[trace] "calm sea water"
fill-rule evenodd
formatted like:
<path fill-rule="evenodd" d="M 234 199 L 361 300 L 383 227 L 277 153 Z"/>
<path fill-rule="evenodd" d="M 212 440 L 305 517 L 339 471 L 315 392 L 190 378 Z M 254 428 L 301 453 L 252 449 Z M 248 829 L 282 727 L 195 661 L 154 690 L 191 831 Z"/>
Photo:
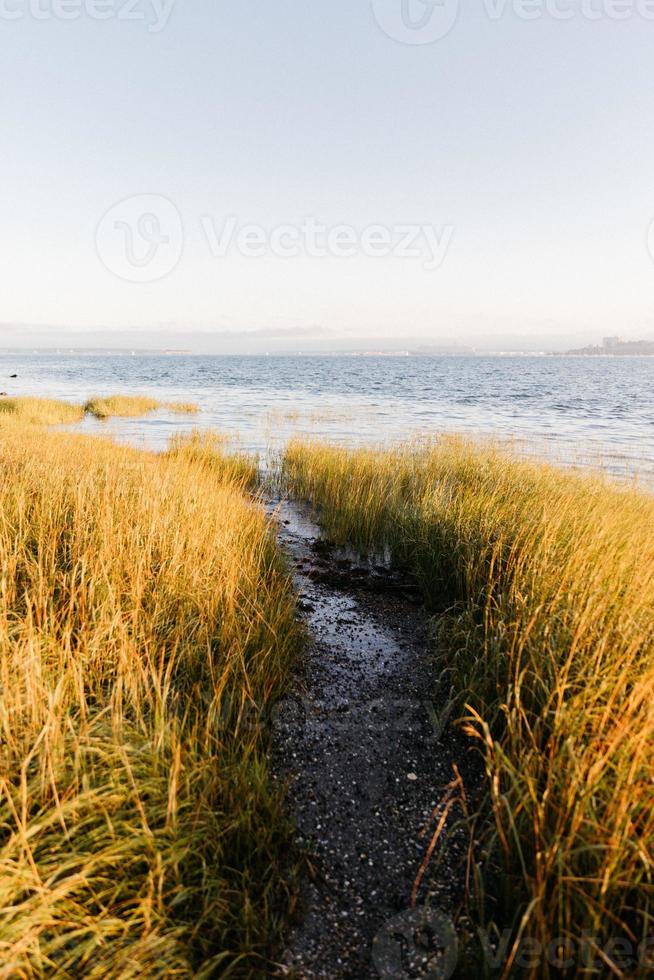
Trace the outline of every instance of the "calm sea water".
<path fill-rule="evenodd" d="M 424 358 L 135 356 L 60 354 L 0 354 L 0 390 L 13 394 L 31 394 L 79 401 L 98 394 L 143 393 L 165 400 L 197 401 L 201 414 L 192 419 L 161 411 L 143 419 L 101 423 L 89 419 L 78 428 L 112 433 L 117 439 L 150 448 L 163 448 L 172 434 L 201 426 L 227 432 L 249 451 L 280 447 L 290 436 L 305 433 L 348 444 L 391 443 L 408 436 L 454 431 L 517 441 L 518 450 L 550 455 L 564 462 L 599 464 L 618 474 L 654 476 L 654 357 L 602 358 L 531 357 Z"/>

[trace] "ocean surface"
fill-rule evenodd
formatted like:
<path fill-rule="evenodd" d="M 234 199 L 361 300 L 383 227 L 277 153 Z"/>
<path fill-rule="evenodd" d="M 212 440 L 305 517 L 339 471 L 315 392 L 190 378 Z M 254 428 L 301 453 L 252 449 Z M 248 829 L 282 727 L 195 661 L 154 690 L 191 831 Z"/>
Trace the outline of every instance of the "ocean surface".
<path fill-rule="evenodd" d="M 216 429 L 233 437 L 239 447 L 260 452 L 281 447 L 289 437 L 306 434 L 345 444 L 390 444 L 404 438 L 455 432 L 512 441 L 516 451 L 548 456 L 567 464 L 600 466 L 620 476 L 639 475 L 651 484 L 654 479 L 654 357 L 601 358 L 522 356 L 454 357 L 338 357 L 324 356 L 246 357 L 0 353 L 0 390 L 12 395 L 31 394 L 80 402 L 92 396 L 119 393 L 149 394 L 161 400 L 195 401 L 201 409 L 196 417 L 178 416 L 163 410 L 141 419 L 102 423 L 90 418 L 75 428 L 82 431 L 111 433 L 115 438 L 139 446 L 161 450 L 173 434 L 199 427 Z"/>

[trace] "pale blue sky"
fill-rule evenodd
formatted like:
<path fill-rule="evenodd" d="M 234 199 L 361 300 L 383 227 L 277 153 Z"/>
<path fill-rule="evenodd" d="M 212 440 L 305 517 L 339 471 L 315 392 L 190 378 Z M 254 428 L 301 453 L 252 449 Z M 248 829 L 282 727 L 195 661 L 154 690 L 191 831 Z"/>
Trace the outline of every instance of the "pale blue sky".
<path fill-rule="evenodd" d="M 162 323 L 236 329 L 321 327 L 350 335 L 461 337 L 521 332 L 527 335 L 654 334 L 654 264 L 646 246 L 654 213 L 654 22 L 625 0 L 630 19 L 620 22 L 605 14 L 594 23 L 571 1 L 572 19 L 523 20 L 510 1 L 500 19 L 491 19 L 482 0 L 466 0 L 448 36 L 425 45 L 398 43 L 379 29 L 370 0 L 236 0 L 177 0 L 164 30 L 153 34 L 151 0 L 136 5 L 145 20 L 93 20 L 84 7 L 78 20 L 35 19 L 28 0 L 5 0 L 0 9 L 23 12 L 17 20 L 0 19 L 2 148 L 0 155 L 2 194 L 0 321 L 71 326 L 148 326 Z M 452 236 L 440 268 L 426 270 L 423 258 L 379 257 L 244 256 L 233 247 L 224 258 L 212 255 L 200 223 L 208 217 L 219 230 L 229 214 L 241 225 L 298 226 L 309 216 L 328 227 L 345 224 L 360 234 L 372 223 L 390 229 L 409 224 L 451 228 Z M 155 282 L 125 282 L 107 269 L 96 252 L 95 230 L 107 210 L 126 197 L 163 194 L 184 220 L 184 251 L 170 274 Z M 104 0 L 115 16 L 126 0 Z"/>

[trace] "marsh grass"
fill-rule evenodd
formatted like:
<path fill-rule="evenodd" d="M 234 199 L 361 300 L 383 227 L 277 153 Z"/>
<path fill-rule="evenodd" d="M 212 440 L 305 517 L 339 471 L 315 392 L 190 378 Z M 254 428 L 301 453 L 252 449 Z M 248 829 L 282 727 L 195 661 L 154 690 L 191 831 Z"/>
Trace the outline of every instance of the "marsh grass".
<path fill-rule="evenodd" d="M 200 410 L 198 405 L 196 403 L 188 402 L 163 402 L 163 407 L 176 414 L 187 414 L 189 415 L 198 414 Z"/>
<path fill-rule="evenodd" d="M 199 411 L 198 406 L 192 403 L 161 402 L 153 398 L 142 396 L 116 395 L 105 397 L 95 397 L 87 401 L 84 406 L 84 411 L 102 420 L 114 417 L 140 417 L 162 408 L 181 414 L 194 414 Z"/>
<path fill-rule="evenodd" d="M 0 421 L 15 421 L 30 424 L 54 425 L 59 424 L 71 424 L 82 420 L 84 416 L 84 409 L 80 406 L 57 400 L 28 397 L 0 397 Z"/>
<path fill-rule="evenodd" d="M 168 451 L 169 458 L 193 463 L 209 476 L 217 472 L 222 478 L 243 489 L 254 489 L 259 483 L 259 467 L 256 458 L 245 453 L 226 451 L 230 440 L 222 434 L 209 431 L 202 431 L 195 429 L 191 433 L 171 438 Z"/>
<path fill-rule="evenodd" d="M 31 397 L 0 397 L 0 422 L 15 421 L 30 424 L 52 425 L 73 424 L 82 420 L 87 412 L 102 420 L 114 417 L 139 417 L 160 409 L 165 409 L 174 413 L 191 415 L 199 413 L 199 408 L 195 403 L 171 402 L 161 402 L 151 398 L 140 396 L 125 396 L 119 395 L 105 398 L 93 398 L 86 402 L 83 406 L 57 400 Z"/>
<path fill-rule="evenodd" d="M 636 945 L 654 933 L 654 500 L 649 495 L 602 480 L 512 458 L 500 451 L 451 438 L 428 447 L 408 447 L 391 452 L 351 451 L 302 442 L 290 445 L 283 468 L 292 491 L 315 502 L 328 535 L 365 549 L 389 547 L 396 560 L 411 567 L 433 609 L 450 608 L 445 623 L 449 649 L 443 664 L 466 706 L 466 727 L 484 752 L 494 824 L 489 863 L 504 866 L 503 908 L 498 927 L 512 922 L 513 940 L 528 938 L 546 947 L 560 936 L 582 944 L 586 932 L 604 952 L 591 951 L 602 976 L 650 975 L 646 966 L 623 969 L 606 945 L 616 937 Z M 541 957 L 520 975 L 548 976 L 549 964 Z M 518 947 L 509 943 L 503 975 L 511 973 Z M 577 961 L 567 974 L 588 972 Z"/>
<path fill-rule="evenodd" d="M 296 642 L 294 602 L 263 508 L 241 491 L 242 479 L 204 444 L 201 459 L 181 446 L 160 457 L 94 439 L 29 428 L 0 431 L 0 962 L 0 977 L 189 977 L 270 975 L 269 955 L 293 899 L 287 853 L 290 833 L 266 766 L 264 714 L 282 690 Z"/>

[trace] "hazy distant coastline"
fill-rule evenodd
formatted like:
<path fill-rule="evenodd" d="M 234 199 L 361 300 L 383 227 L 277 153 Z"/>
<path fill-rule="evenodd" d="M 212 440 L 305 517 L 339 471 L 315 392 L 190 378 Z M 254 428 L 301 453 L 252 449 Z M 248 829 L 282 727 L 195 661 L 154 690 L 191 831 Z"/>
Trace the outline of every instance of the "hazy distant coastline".
<path fill-rule="evenodd" d="M 600 344 L 595 342 L 565 350 L 552 344 L 540 346 L 520 335 L 506 335 L 492 344 L 482 338 L 471 338 L 467 343 L 444 337 L 429 339 L 409 335 L 396 342 L 380 336 L 347 336 L 330 331 L 289 329 L 241 331 L 169 331 L 157 333 L 143 330 L 125 331 L 66 331 L 19 329 L 0 324 L 0 355 L 9 356 L 18 354 L 31 355 L 102 357 L 255 357 L 442 358 L 527 357 L 576 357 L 645 356 L 654 355 L 654 340 L 624 340 L 619 337 L 605 337 Z"/>
<path fill-rule="evenodd" d="M 380 334 L 357 333 L 318 326 L 295 327 L 273 326 L 244 330 L 236 329 L 165 326 L 155 329 L 68 328 L 64 326 L 0 323 L 0 351 L 8 355 L 20 351 L 27 354 L 110 356 L 261 356 L 448 357 L 469 358 L 493 356 L 597 355 L 654 353 L 654 339 L 625 341 L 615 337 L 619 345 L 611 347 L 601 344 L 597 333 L 565 331 L 556 334 L 531 336 L 511 326 L 500 334 L 471 329 L 459 337 L 448 334 L 447 327 L 435 328 L 431 334 L 408 333 L 391 337 Z M 639 335 L 648 337 L 649 331 L 646 326 Z"/>

